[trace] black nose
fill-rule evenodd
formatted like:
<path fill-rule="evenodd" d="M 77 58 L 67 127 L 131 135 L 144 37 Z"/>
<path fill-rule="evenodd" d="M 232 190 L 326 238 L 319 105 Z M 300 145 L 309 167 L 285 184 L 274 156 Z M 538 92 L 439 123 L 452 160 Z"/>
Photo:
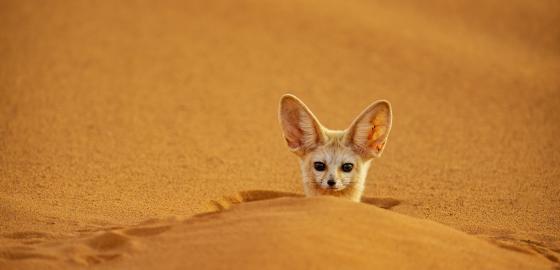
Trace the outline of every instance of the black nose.
<path fill-rule="evenodd" d="M 327 182 L 328 185 L 331 186 L 331 187 L 336 185 L 336 181 L 332 179 L 329 179 Z"/>

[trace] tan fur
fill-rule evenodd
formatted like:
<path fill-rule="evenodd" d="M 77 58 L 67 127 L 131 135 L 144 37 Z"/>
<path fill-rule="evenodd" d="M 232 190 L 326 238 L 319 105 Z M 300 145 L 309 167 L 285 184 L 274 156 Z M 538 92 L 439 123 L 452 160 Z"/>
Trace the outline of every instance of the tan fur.
<path fill-rule="evenodd" d="M 352 123 L 347 130 L 330 130 L 322 126 L 318 120 L 302 101 L 292 95 L 287 94 L 281 98 L 280 105 L 279 118 L 284 137 L 291 151 L 295 153 L 300 159 L 300 165 L 303 177 L 304 191 L 307 196 L 328 195 L 347 198 L 354 201 L 360 201 L 364 189 L 366 176 L 372 159 L 381 155 L 387 140 L 391 126 L 392 114 L 390 104 L 386 101 L 377 101 L 364 110 Z M 317 171 L 314 167 L 314 162 L 322 162 L 327 165 L 325 171 Z M 341 166 L 345 163 L 353 164 L 352 172 L 344 172 Z M 330 188 L 327 183 L 328 179 L 336 180 L 336 185 Z"/>

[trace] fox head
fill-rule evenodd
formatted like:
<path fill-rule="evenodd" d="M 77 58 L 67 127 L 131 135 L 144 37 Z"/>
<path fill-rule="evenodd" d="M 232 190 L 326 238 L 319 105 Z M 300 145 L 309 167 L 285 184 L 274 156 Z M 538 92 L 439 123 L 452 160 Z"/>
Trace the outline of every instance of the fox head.
<path fill-rule="evenodd" d="M 371 160 L 380 156 L 385 146 L 391 127 L 392 113 L 390 103 L 384 100 L 376 101 L 359 114 L 346 130 L 331 130 L 324 127 L 303 102 L 293 95 L 287 94 L 282 97 L 280 102 L 279 119 L 288 148 L 300 158 L 300 164 L 303 178 L 304 190 L 307 196 L 322 195 L 330 195 L 344 197 L 356 201 L 360 201 Z"/>

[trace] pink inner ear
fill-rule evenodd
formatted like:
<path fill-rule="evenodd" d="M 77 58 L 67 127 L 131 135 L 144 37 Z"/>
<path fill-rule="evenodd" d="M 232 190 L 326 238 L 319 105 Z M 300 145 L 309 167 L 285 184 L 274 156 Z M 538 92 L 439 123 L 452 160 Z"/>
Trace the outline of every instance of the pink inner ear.
<path fill-rule="evenodd" d="M 290 148 L 298 148 L 301 146 L 301 142 L 299 138 L 300 138 L 303 136 L 301 130 L 291 127 L 286 131 L 286 136 L 285 138 L 287 143 Z"/>
<path fill-rule="evenodd" d="M 300 144 L 296 142 L 290 141 L 290 140 L 286 138 L 286 141 L 289 147 L 295 149 L 300 147 Z"/>
<path fill-rule="evenodd" d="M 369 131 L 367 138 L 367 139 L 370 143 L 373 136 L 375 130 L 375 126 L 372 122 L 372 127 Z"/>
<path fill-rule="evenodd" d="M 302 142 L 300 141 L 303 136 L 303 131 L 298 127 L 299 123 L 299 113 L 297 109 L 296 110 L 292 110 L 286 113 L 285 112 L 285 117 L 283 121 L 284 129 L 285 139 L 287 143 L 290 148 L 297 148 L 301 147 Z"/>

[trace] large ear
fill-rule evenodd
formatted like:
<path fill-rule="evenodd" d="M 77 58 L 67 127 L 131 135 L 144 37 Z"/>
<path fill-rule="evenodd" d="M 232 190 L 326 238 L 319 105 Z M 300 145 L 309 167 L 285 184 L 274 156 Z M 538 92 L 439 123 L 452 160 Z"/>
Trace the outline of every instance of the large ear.
<path fill-rule="evenodd" d="M 282 97 L 280 101 L 279 118 L 283 133 L 283 135 L 291 151 L 301 155 L 310 150 L 313 149 L 325 141 L 324 133 L 323 133 L 321 125 L 312 113 L 303 102 L 293 95 L 287 94 Z"/>
<path fill-rule="evenodd" d="M 390 102 L 383 100 L 375 102 L 365 109 L 353 122 L 348 129 L 344 139 L 345 143 L 350 146 L 359 154 L 365 157 L 378 157 L 381 155 L 387 140 L 391 128 L 392 114 Z"/>

